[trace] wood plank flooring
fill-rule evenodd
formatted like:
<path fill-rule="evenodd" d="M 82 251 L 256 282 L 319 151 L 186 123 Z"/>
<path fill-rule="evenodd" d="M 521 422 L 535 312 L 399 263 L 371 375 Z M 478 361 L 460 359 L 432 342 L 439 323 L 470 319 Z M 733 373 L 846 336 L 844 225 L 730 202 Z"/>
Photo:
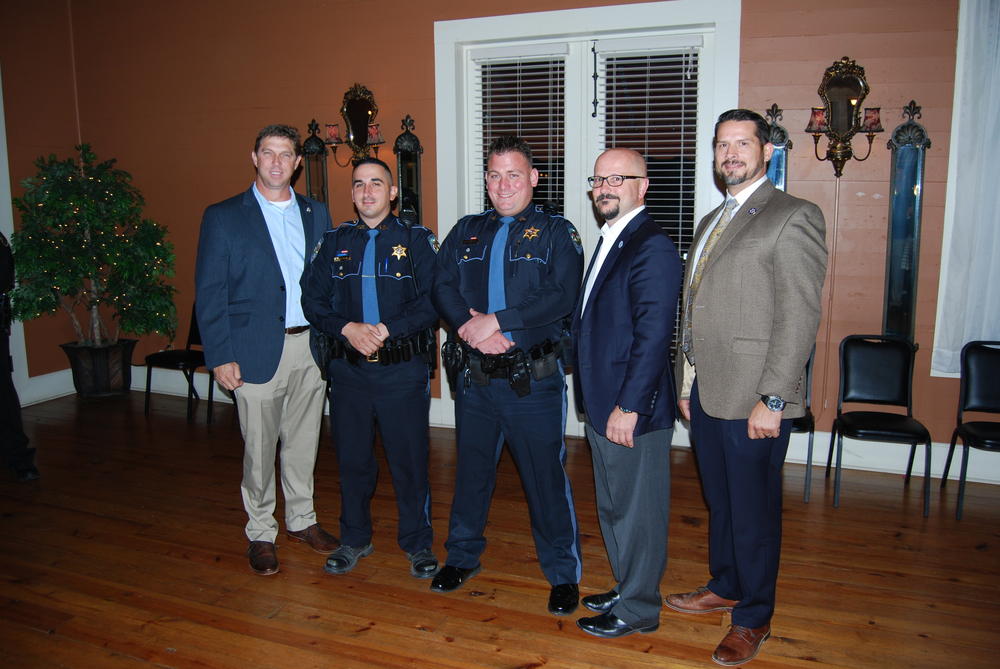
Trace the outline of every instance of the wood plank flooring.
<path fill-rule="evenodd" d="M 373 504 L 376 551 L 347 576 L 324 575 L 322 556 L 279 535 L 280 574 L 258 577 L 248 570 L 240 493 L 242 446 L 232 409 L 218 404 L 215 424 L 205 425 L 203 405 L 193 423 L 186 422 L 184 399 L 157 395 L 148 421 L 142 414 L 142 393 L 104 400 L 59 399 L 24 409 L 26 428 L 39 451 L 40 481 L 24 484 L 0 477 L 0 529 L 6 562 L 0 578 L 0 667 L 310 668 L 315 667 L 705 667 L 729 620 L 722 613 L 687 617 L 664 608 L 658 632 L 603 641 L 580 632 L 571 617 L 557 619 L 546 612 L 548 587 L 535 561 L 524 498 L 514 464 L 506 454 L 501 460 L 482 572 L 464 588 L 446 596 L 429 592 L 428 582 L 410 578 L 406 559 L 395 543 L 395 502 L 385 463 Z M 1000 487 L 970 483 L 962 522 L 954 520 L 956 482 L 941 495 L 934 480 L 931 518 L 922 518 L 920 480 L 905 489 L 900 476 L 849 471 L 844 476 L 841 509 L 832 509 L 832 486 L 816 467 L 810 504 L 802 503 L 803 466 L 785 467 L 784 544 L 773 633 L 753 667 L 993 667 L 1000 650 Z M 692 589 L 707 580 L 707 517 L 691 452 L 673 450 L 669 565 L 662 584 L 663 593 Z M 596 517 L 589 450 L 585 442 L 570 439 L 568 469 L 573 483 L 584 555 L 583 593 L 602 592 L 612 583 Z M 431 472 L 436 551 L 442 559 L 455 465 L 452 431 L 432 429 Z M 325 432 L 316 475 L 316 506 L 321 523 L 336 534 L 339 505 L 336 463 Z"/>

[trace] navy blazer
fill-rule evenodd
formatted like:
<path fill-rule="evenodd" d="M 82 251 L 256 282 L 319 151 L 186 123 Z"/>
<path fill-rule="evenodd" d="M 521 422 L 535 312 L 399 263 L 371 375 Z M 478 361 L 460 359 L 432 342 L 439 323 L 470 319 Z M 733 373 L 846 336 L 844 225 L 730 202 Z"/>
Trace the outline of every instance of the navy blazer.
<path fill-rule="evenodd" d="M 243 381 L 260 384 L 269 381 L 276 372 L 284 344 L 286 290 L 278 261 L 263 214 L 253 192 L 249 190 L 207 208 L 202 219 L 195 273 L 197 318 L 205 352 L 206 364 L 210 369 L 229 362 L 238 362 Z M 307 266 L 325 231 L 331 227 L 327 205 L 295 193 L 305 232 L 304 260 Z"/>
<path fill-rule="evenodd" d="M 573 328 L 575 360 L 574 371 L 574 388 L 577 407 L 596 431 L 604 436 L 608 418 L 616 405 L 639 414 L 634 436 L 672 427 L 675 417 L 675 398 L 670 356 L 682 271 L 680 260 L 674 244 L 644 209 L 630 221 L 610 250 L 593 285 L 586 311 L 580 315 L 583 292 L 574 311 Z"/>

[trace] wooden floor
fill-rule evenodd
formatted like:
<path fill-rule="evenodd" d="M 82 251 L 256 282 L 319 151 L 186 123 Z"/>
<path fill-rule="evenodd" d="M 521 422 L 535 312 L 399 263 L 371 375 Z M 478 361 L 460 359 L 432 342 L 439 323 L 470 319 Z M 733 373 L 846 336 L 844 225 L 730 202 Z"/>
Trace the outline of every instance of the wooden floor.
<path fill-rule="evenodd" d="M 373 505 L 376 551 L 347 576 L 324 575 L 322 556 L 279 535 L 280 574 L 258 577 L 247 568 L 240 488 L 242 446 L 231 408 L 218 404 L 215 424 L 205 425 L 203 406 L 195 423 L 185 422 L 183 399 L 157 395 L 150 419 L 143 418 L 141 392 L 128 397 L 86 401 L 71 396 L 24 409 L 27 430 L 38 450 L 42 480 L 20 485 L 4 473 L 0 490 L 5 567 L 0 585 L 0 665 L 7 667 L 290 667 L 705 667 L 728 622 L 722 614 L 687 616 L 663 609 L 659 632 L 610 640 L 593 638 L 576 629 L 574 616 L 556 619 L 545 611 L 548 589 L 534 558 L 524 499 L 513 462 L 504 455 L 492 509 L 483 572 L 462 589 L 449 595 L 429 593 L 428 582 L 410 578 L 406 559 L 395 544 L 395 504 L 388 476 L 382 475 Z M 906 491 L 899 476 L 845 472 L 841 509 L 831 509 L 832 490 L 817 467 L 811 504 L 802 504 L 803 466 L 785 467 L 784 546 L 773 635 L 752 667 L 993 667 L 1000 650 L 1000 487 L 972 483 L 968 486 L 964 521 L 954 520 L 955 484 L 941 496 L 935 482 L 930 519 L 922 519 L 919 481 Z M 691 589 L 706 582 L 706 513 L 690 451 L 674 449 L 669 564 L 661 586 L 664 593 Z M 611 582 L 596 517 L 590 457 L 585 442 L 570 441 L 568 467 L 574 487 L 585 561 L 582 588 L 585 593 L 602 592 Z M 452 432 L 434 429 L 431 474 L 436 550 L 442 558 L 455 463 Z M 316 509 L 325 527 L 337 532 L 338 480 L 333 454 L 324 435 L 316 476 Z"/>

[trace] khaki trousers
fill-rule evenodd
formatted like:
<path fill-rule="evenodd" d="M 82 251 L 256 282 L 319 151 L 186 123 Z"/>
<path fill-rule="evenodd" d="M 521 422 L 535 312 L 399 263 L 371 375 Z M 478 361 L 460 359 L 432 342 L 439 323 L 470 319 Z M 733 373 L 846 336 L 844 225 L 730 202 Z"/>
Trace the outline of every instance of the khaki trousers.
<path fill-rule="evenodd" d="M 249 517 L 246 527 L 246 536 L 252 541 L 274 542 L 279 528 L 273 514 L 276 505 L 275 460 L 280 439 L 281 482 L 285 501 L 285 530 L 300 531 L 317 522 L 313 504 L 314 472 L 324 400 L 325 384 L 310 352 L 308 332 L 285 336 L 282 354 L 274 378 L 263 384 L 245 383 L 234 392 L 245 445 L 242 486 L 243 503 Z"/>

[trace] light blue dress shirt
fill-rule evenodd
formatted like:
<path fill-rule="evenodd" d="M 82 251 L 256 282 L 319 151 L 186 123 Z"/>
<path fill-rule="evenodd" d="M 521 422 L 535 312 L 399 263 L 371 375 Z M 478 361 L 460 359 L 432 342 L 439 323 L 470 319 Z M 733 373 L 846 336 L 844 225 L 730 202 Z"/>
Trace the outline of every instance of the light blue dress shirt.
<path fill-rule="evenodd" d="M 284 281 L 286 297 L 285 328 L 309 325 L 301 306 L 301 287 L 299 282 L 304 269 L 305 247 L 305 232 L 297 200 L 290 188 L 291 204 L 282 207 L 269 201 L 261 194 L 255 184 L 251 188 L 261 208 L 278 261 Z"/>

